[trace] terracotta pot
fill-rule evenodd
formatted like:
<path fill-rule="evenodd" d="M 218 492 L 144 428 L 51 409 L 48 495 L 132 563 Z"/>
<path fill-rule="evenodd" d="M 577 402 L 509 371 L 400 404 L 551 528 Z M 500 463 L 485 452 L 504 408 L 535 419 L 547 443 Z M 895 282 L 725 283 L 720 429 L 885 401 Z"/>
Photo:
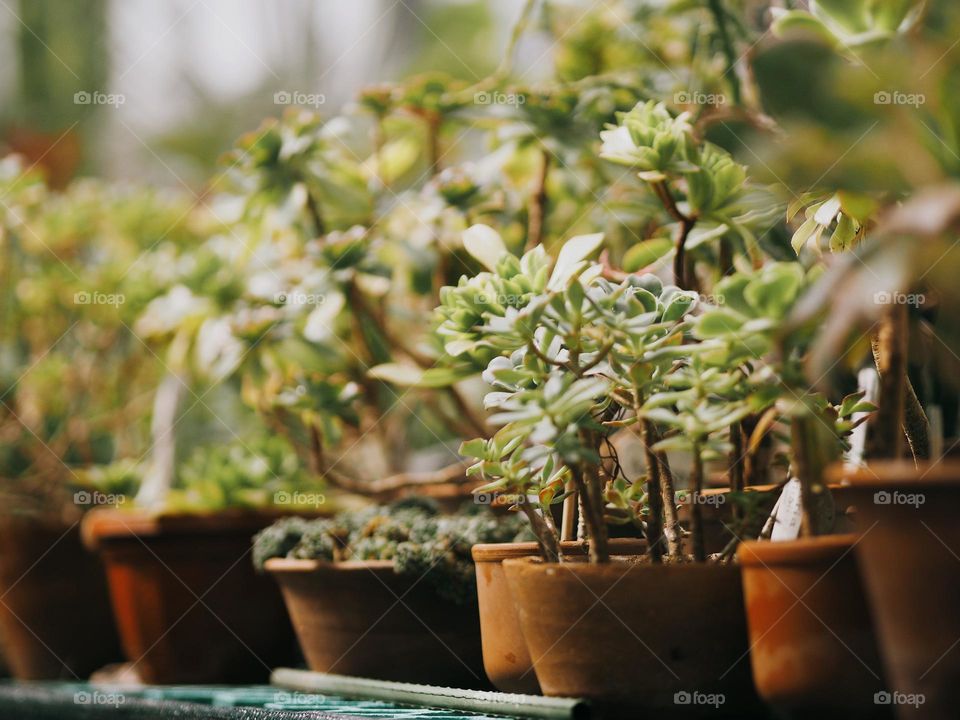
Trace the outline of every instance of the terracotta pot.
<path fill-rule="evenodd" d="M 856 535 L 818 537 L 786 542 L 747 542 L 740 545 L 738 557 L 741 567 L 751 646 L 751 661 L 756 687 L 762 698 L 780 710 L 811 717 L 820 711 L 841 710 L 845 718 L 878 716 L 875 695 L 884 690 L 883 673 L 864 593 L 861 585 L 854 551 Z"/>
<path fill-rule="evenodd" d="M 87 515 L 83 524 L 84 540 L 99 551 L 105 562 L 113 606 L 125 654 L 145 683 L 168 683 L 251 682 L 267 680 L 272 666 L 294 662 L 297 656 L 293 632 L 280 594 L 271 579 L 254 571 L 250 557 L 252 535 L 278 518 L 274 513 L 230 512 L 208 515 L 155 516 L 126 511 L 96 510 Z"/>
<path fill-rule="evenodd" d="M 759 712 L 759 701 L 753 688 L 749 669 L 747 635 L 739 568 L 728 564 L 675 565 L 617 561 L 601 565 L 572 562 L 551 565 L 532 559 L 510 559 L 502 561 L 539 682 L 545 695 L 592 698 L 604 711 L 635 718 L 639 710 L 672 718 L 709 716 L 747 718 Z"/>
<path fill-rule="evenodd" d="M 520 627 L 519 620 L 501 562 L 509 558 L 537 557 L 539 550 L 536 542 L 523 543 L 479 544 L 472 547 L 472 556 L 476 566 L 477 585 L 483 653 L 483 664 L 487 677 L 498 690 L 511 693 L 540 694 L 540 689 Z M 611 552 L 616 555 L 636 555 L 646 553 L 647 543 L 641 539 L 610 539 Z M 586 556 L 586 545 L 579 542 L 564 542 L 561 549 L 564 554 Z"/>
<path fill-rule="evenodd" d="M 915 467 L 912 463 L 882 463 L 851 471 L 839 467 L 831 469 L 831 476 L 847 478 L 858 492 L 855 509 L 862 536 L 856 548 L 869 601 L 879 632 L 880 647 L 890 684 L 890 699 L 902 717 L 956 718 L 960 704 L 960 589 L 960 462 L 953 460 Z"/>
<path fill-rule="evenodd" d="M 7 663 L 14 677 L 24 680 L 60 679 L 84 679 L 95 670 L 122 657 L 109 603 L 103 568 L 97 558 L 83 549 L 77 523 L 71 525 L 58 518 L 4 515 L 0 520 L 0 632 L 3 636 Z"/>
<path fill-rule="evenodd" d="M 420 578 L 397 575 L 391 561 L 353 561 L 334 563 L 312 560 L 273 558 L 264 565 L 279 583 L 310 670 L 379 679 L 458 687 L 488 688 L 483 677 L 479 621 L 476 605 L 471 604 L 462 606 L 440 599 L 432 588 Z"/>

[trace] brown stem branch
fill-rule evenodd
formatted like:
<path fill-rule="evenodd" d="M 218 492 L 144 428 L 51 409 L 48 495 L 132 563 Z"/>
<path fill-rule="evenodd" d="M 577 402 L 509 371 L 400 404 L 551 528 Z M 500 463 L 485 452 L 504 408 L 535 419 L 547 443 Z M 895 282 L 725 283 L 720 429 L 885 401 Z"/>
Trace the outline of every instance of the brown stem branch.
<path fill-rule="evenodd" d="M 528 213 L 528 227 L 527 240 L 525 249 L 530 250 L 542 243 L 543 238 L 548 198 L 547 191 L 547 183 L 550 166 L 550 152 L 544 147 L 541 151 L 541 164 L 534 192 L 531 198 Z"/>
<path fill-rule="evenodd" d="M 698 442 L 694 442 L 692 451 L 691 492 L 691 506 L 690 511 L 694 561 L 699 562 L 704 562 L 706 558 L 704 530 L 700 497 L 702 490 L 704 474 L 703 467 L 702 451 Z"/>

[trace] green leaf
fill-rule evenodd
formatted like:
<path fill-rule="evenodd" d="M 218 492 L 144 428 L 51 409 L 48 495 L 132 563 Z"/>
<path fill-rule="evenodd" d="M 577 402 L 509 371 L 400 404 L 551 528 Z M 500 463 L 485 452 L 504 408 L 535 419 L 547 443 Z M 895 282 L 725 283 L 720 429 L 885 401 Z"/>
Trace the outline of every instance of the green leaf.
<path fill-rule="evenodd" d="M 673 249 L 673 242 L 667 238 L 654 238 L 639 243 L 630 248 L 625 254 L 623 260 L 623 269 L 627 272 L 636 272 L 652 264 L 666 255 Z"/>
<path fill-rule="evenodd" d="M 726 309 L 718 308 L 705 314 L 698 319 L 694 327 L 694 336 L 702 340 L 726 336 L 739 330 L 745 321 L 742 317 Z"/>
<path fill-rule="evenodd" d="M 463 242 L 465 250 L 491 272 L 496 272 L 498 262 L 502 256 L 508 253 L 506 246 L 497 231 L 485 224 L 475 224 L 463 232 Z"/>

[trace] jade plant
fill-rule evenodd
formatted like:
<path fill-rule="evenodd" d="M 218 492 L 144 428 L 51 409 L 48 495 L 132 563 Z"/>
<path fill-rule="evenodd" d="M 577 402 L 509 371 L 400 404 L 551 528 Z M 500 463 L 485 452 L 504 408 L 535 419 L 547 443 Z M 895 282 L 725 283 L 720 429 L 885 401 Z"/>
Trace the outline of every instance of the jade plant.
<path fill-rule="evenodd" d="M 479 543 L 508 542 L 526 538 L 523 526 L 516 517 L 499 518 L 486 509 L 473 505 L 465 512 L 455 515 L 445 515 L 429 500 L 412 498 L 384 506 L 373 506 L 360 510 L 343 512 L 333 517 L 310 520 L 295 517 L 282 519 L 259 533 L 254 539 L 253 562 L 260 570 L 270 558 L 285 558 L 331 562 L 354 560 L 391 560 L 397 574 L 424 580 L 443 599 L 460 604 L 476 602 L 476 577 L 470 552 L 472 545 Z"/>

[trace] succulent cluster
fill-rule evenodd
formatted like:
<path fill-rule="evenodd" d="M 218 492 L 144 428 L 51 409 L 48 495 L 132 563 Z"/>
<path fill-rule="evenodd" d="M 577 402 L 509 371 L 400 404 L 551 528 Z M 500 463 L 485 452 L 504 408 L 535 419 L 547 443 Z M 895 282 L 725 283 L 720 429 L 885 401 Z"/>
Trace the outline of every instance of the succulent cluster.
<path fill-rule="evenodd" d="M 282 519 L 259 533 L 254 540 L 253 562 L 260 569 L 269 558 L 280 557 L 329 561 L 360 560 L 391 560 L 398 574 L 425 580 L 444 599 L 460 604 L 475 601 L 475 576 L 470 550 L 474 544 L 504 542 L 526 539 L 523 526 L 517 517 L 502 518 L 484 510 L 469 510 L 456 515 L 443 515 L 430 501 L 411 499 L 389 505 L 342 513 L 334 517 L 309 520 L 295 517 Z"/>

